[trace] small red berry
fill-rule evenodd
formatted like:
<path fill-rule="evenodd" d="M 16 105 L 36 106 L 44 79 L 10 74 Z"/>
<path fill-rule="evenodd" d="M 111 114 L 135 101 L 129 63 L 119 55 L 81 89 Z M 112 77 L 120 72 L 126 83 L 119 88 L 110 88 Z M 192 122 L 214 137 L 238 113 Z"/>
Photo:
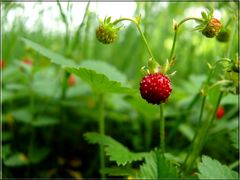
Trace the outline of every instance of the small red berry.
<path fill-rule="evenodd" d="M 210 19 L 207 23 L 206 26 L 202 31 L 202 34 L 209 38 L 212 38 L 218 35 L 218 34 L 221 30 L 222 26 L 221 22 L 217 19 L 215 18 Z"/>
<path fill-rule="evenodd" d="M 170 81 L 168 77 L 163 74 L 159 73 L 155 73 L 153 74 L 147 75 L 141 80 L 140 85 L 140 91 L 142 98 L 146 100 L 149 103 L 155 104 L 159 104 L 165 102 L 168 98 L 172 91 L 172 89 Z"/>
<path fill-rule="evenodd" d="M 26 64 L 31 66 L 33 62 L 32 61 L 31 59 L 25 59 L 22 61 L 25 65 Z"/>
<path fill-rule="evenodd" d="M 225 113 L 224 107 L 223 106 L 219 106 L 217 110 L 216 115 L 217 119 L 221 119 L 223 117 Z"/>
<path fill-rule="evenodd" d="M 5 66 L 5 61 L 4 60 L 0 60 L 0 69 L 3 69 Z"/>
<path fill-rule="evenodd" d="M 71 74 L 68 79 L 68 84 L 69 86 L 73 86 L 77 83 L 76 82 L 75 78 L 73 74 Z"/>

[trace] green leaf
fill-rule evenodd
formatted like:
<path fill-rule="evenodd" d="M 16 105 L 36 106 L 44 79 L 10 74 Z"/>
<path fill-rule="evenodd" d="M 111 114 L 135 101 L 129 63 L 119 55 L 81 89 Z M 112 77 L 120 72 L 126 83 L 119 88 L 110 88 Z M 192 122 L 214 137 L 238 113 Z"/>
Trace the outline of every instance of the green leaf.
<path fill-rule="evenodd" d="M 134 170 L 130 168 L 124 167 L 113 167 L 111 168 L 105 168 L 100 170 L 101 173 L 110 175 L 111 176 L 134 176 L 136 174 Z"/>
<path fill-rule="evenodd" d="M 122 85 L 121 83 L 117 81 L 113 81 L 109 79 L 106 75 L 102 74 L 99 73 L 94 70 L 89 69 L 82 67 L 79 68 L 67 67 L 66 70 L 78 76 L 84 81 L 88 83 L 92 88 L 98 92 L 103 93 L 134 93 L 137 91 L 123 86 Z"/>
<path fill-rule="evenodd" d="M 202 158 L 202 162 L 199 163 L 198 166 L 199 173 L 198 174 L 199 179 L 238 179 L 238 173 L 232 170 L 228 167 L 226 165 L 222 165 L 219 161 L 213 159 L 207 156 L 203 156 Z"/>
<path fill-rule="evenodd" d="M 30 162 L 36 164 L 40 162 L 45 158 L 46 158 L 50 151 L 50 149 L 48 148 L 35 148 L 37 147 L 33 148 L 33 149 L 29 156 Z"/>
<path fill-rule="evenodd" d="M 236 128 L 236 129 L 231 132 L 230 131 L 230 136 L 232 143 L 233 146 L 237 149 L 239 149 L 239 135 L 238 128 Z"/>
<path fill-rule="evenodd" d="M 40 127 L 51 126 L 59 123 L 59 120 L 55 118 L 46 116 L 43 116 L 39 117 L 35 120 L 32 122 L 32 125 L 36 127 Z"/>
<path fill-rule="evenodd" d="M 12 114 L 15 120 L 20 122 L 25 123 L 27 124 L 31 122 L 31 114 L 27 108 L 22 108 L 17 110 L 16 110 L 12 112 Z"/>
<path fill-rule="evenodd" d="M 156 179 L 175 179 L 180 176 L 177 175 L 177 170 L 168 160 L 164 158 L 163 154 L 158 150 L 153 150 L 155 151 L 152 151 L 145 157 L 146 161 L 140 168 L 140 173 L 138 174 L 139 178 Z"/>
<path fill-rule="evenodd" d="M 127 79 L 126 80 L 126 76 L 123 74 L 117 69 L 113 66 L 103 61 L 95 60 L 86 60 L 88 61 L 83 61 L 80 65 L 80 67 L 87 68 L 87 69 L 96 71 L 97 73 L 105 75 L 109 80 L 113 81 L 117 81 L 121 83 L 121 84 L 125 84 Z"/>
<path fill-rule="evenodd" d="M 159 115 L 158 114 L 159 111 L 158 106 L 154 106 L 148 103 L 144 100 L 138 95 L 138 97 L 132 97 L 134 96 L 129 97 L 125 97 L 125 100 L 134 108 L 140 113 L 144 115 L 147 119 L 151 118 L 155 118 L 155 115 Z"/>
<path fill-rule="evenodd" d="M 1 159 L 5 159 L 11 152 L 10 145 L 8 144 L 4 145 L 2 145 L 2 148 Z"/>
<path fill-rule="evenodd" d="M 121 144 L 112 138 L 108 136 L 99 134 L 97 133 L 86 133 L 85 136 L 86 140 L 90 143 L 97 143 L 102 145 L 105 146 L 105 151 L 108 157 L 109 156 L 111 161 L 116 161 L 117 165 L 125 165 L 134 161 L 142 160 L 145 157 L 146 153 L 135 153 L 130 151 L 125 147 Z"/>
<path fill-rule="evenodd" d="M 44 56 L 45 56 L 51 60 L 51 62 L 62 66 L 73 66 L 76 64 L 72 61 L 74 60 L 68 59 L 59 54 L 49 50 L 46 48 L 32 41 L 25 38 L 21 38 L 24 43 L 32 48 L 36 51 L 38 52 Z"/>
<path fill-rule="evenodd" d="M 15 154 L 14 154 L 5 159 L 4 162 L 5 165 L 11 167 L 24 166 L 28 164 L 29 162 L 26 156 L 24 155 L 26 154 L 21 153 L 17 153 Z"/>
<path fill-rule="evenodd" d="M 187 125 L 189 124 L 183 123 L 179 125 L 179 131 L 190 141 L 192 141 L 194 136 L 194 132 L 195 133 L 191 126 Z"/>

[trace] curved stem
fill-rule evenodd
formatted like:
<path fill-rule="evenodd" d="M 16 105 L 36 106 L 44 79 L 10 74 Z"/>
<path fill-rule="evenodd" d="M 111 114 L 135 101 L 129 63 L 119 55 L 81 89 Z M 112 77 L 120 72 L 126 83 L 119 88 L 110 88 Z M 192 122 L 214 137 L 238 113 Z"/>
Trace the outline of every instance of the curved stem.
<path fill-rule="evenodd" d="M 203 20 L 199 18 L 193 17 L 189 17 L 185 18 L 182 20 L 177 24 L 176 25 L 174 28 L 175 34 L 174 33 L 174 38 L 170 54 L 169 58 L 170 64 L 170 66 L 173 62 L 173 56 L 175 48 L 177 37 L 178 30 L 182 24 L 189 20 L 193 20 L 201 22 L 203 22 Z"/>
<path fill-rule="evenodd" d="M 165 126 L 164 111 L 164 106 L 161 102 L 160 107 L 160 147 L 163 153 L 165 152 Z"/>
<path fill-rule="evenodd" d="M 101 135 L 105 135 L 105 125 L 104 118 L 105 120 L 104 107 L 104 98 L 103 94 L 100 94 L 99 97 L 99 132 Z M 103 145 L 100 145 L 100 165 L 101 169 L 104 169 L 105 167 L 105 162 L 104 147 Z M 102 172 L 101 177 L 103 180 L 106 179 L 105 173 L 104 175 Z"/>
<path fill-rule="evenodd" d="M 176 29 L 174 34 L 174 38 L 172 46 L 171 51 L 169 58 L 170 64 L 174 63 L 173 62 L 173 55 L 175 47 L 177 36 L 177 34 L 178 30 Z"/>
<path fill-rule="evenodd" d="M 204 20 L 200 18 L 192 17 L 186 17 L 188 18 L 184 18 L 183 20 L 178 23 L 178 29 L 180 26 L 181 25 L 187 21 L 190 20 L 194 20 L 199 22 L 203 22 Z"/>
<path fill-rule="evenodd" d="M 120 18 L 113 22 L 113 25 L 115 25 L 120 22 L 122 21 L 126 21 L 125 20 L 133 22 L 136 26 L 144 42 L 149 54 L 154 61 L 155 59 L 149 45 L 145 36 L 141 29 L 140 24 L 135 20 L 128 18 Z"/>

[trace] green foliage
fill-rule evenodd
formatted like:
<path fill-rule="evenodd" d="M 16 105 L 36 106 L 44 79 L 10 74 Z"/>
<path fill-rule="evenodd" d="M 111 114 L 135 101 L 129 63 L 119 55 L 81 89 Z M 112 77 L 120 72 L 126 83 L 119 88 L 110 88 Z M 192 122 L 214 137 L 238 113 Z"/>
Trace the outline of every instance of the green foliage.
<path fill-rule="evenodd" d="M 233 171 L 228 167 L 226 165 L 222 165 L 219 161 L 213 159 L 207 156 L 203 156 L 202 158 L 202 162 L 199 163 L 198 166 L 199 173 L 198 174 L 199 179 L 238 179 L 239 176 L 237 172 Z"/>
<path fill-rule="evenodd" d="M 6 166 L 15 167 L 20 166 L 24 166 L 28 164 L 29 162 L 28 158 L 24 155 L 26 154 L 20 153 L 16 153 L 9 156 L 10 157 L 5 158 L 5 160 L 3 161 Z"/>
<path fill-rule="evenodd" d="M 143 160 L 144 156 L 145 158 L 146 153 L 135 153 L 130 151 L 124 146 L 123 145 L 112 138 L 108 136 L 99 134 L 97 133 L 86 133 L 85 136 L 88 142 L 93 143 L 97 143 L 103 145 L 105 148 L 106 153 L 110 158 L 110 160 L 115 161 L 116 161 L 117 165 L 125 165 L 134 161 L 138 161 Z"/>
<path fill-rule="evenodd" d="M 80 66 L 81 67 L 77 68 L 67 67 L 66 70 L 78 76 L 83 80 L 89 84 L 96 92 L 103 93 L 134 93 L 134 90 L 123 86 L 120 82 L 116 81 L 109 80 L 109 79 L 106 75 L 102 74 L 101 74 L 93 70 L 85 68 Z M 113 76 L 114 78 L 114 74 L 113 72 Z M 106 66 L 109 67 L 111 66 Z M 111 77 L 110 75 L 109 77 Z"/>
<path fill-rule="evenodd" d="M 165 179 L 163 178 L 170 179 L 174 179 L 179 177 L 177 168 L 172 165 L 163 155 L 159 150 L 155 150 L 146 155 L 145 159 L 145 163 L 140 167 L 140 171 L 138 175 L 139 178 L 156 179 Z"/>
<path fill-rule="evenodd" d="M 101 173 L 107 174 L 111 176 L 135 176 L 136 172 L 133 169 L 125 167 L 114 167 L 110 168 L 105 168 L 100 170 Z"/>
<path fill-rule="evenodd" d="M 239 150 L 239 138 L 240 140 L 239 134 L 239 130 L 237 127 L 236 129 L 231 132 L 230 131 L 230 136 L 232 143 L 232 144 L 235 148 Z"/>
<path fill-rule="evenodd" d="M 29 158 L 31 163 L 36 164 L 40 163 L 43 159 L 47 157 L 47 156 L 50 152 L 50 150 L 51 149 L 42 147 L 40 148 L 36 148 L 35 146 L 31 152 Z"/>
<path fill-rule="evenodd" d="M 36 51 L 50 59 L 53 63 L 63 66 L 74 66 L 75 64 L 72 60 L 68 59 L 63 56 L 59 54 L 49 50 L 38 44 L 32 41 L 25 38 L 22 38 L 22 41 L 28 46 L 32 48 Z"/>

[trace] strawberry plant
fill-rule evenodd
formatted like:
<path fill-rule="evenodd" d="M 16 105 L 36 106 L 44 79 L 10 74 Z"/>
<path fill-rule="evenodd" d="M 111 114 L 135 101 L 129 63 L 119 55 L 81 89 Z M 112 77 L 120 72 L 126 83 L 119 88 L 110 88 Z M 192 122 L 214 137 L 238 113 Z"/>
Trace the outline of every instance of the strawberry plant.
<path fill-rule="evenodd" d="M 58 27 L 63 28 L 63 32 L 48 32 L 41 19 L 48 10 L 44 9 L 43 3 L 34 4 L 42 8 L 34 30 L 30 31 L 23 16 L 15 16 L 12 27 L 7 18 L 16 10 L 24 12 L 25 3 L 11 2 L 3 2 L 1 7 L 3 11 L 3 25 L 1 55 L 1 102 L 2 112 L 1 131 L 1 143 L 2 178 L 58 178 L 83 179 L 87 178 L 104 179 L 239 179 L 239 130 L 238 126 L 239 110 L 237 99 L 239 92 L 239 74 L 238 29 L 238 2 L 201 2 L 197 3 L 185 2 L 135 2 L 136 8 L 133 18 L 120 15 L 116 18 L 109 14 L 101 20 L 96 12 L 92 12 L 92 2 L 86 3 L 84 14 L 77 27 L 72 28 L 73 20 L 78 19 L 73 13 L 75 2 L 52 2 L 59 13 Z"/>

